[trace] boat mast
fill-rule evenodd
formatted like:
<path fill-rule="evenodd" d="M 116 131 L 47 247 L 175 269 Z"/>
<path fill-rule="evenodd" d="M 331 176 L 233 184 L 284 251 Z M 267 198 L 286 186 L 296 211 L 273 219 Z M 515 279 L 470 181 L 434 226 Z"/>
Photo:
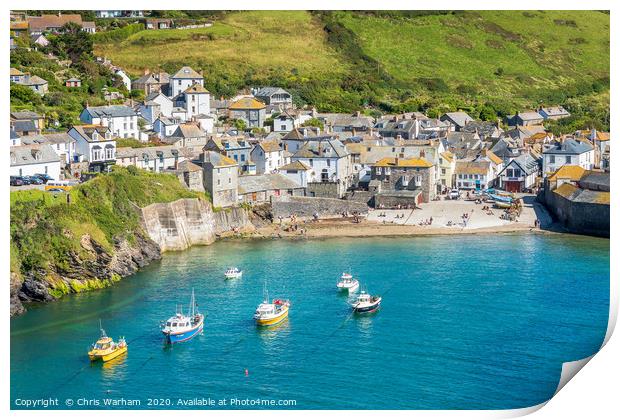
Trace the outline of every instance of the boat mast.
<path fill-rule="evenodd" d="M 193 318 L 195 314 L 195 301 L 194 294 L 194 290 L 192 287 L 191 303 L 190 301 L 191 311 L 191 317 Z"/>

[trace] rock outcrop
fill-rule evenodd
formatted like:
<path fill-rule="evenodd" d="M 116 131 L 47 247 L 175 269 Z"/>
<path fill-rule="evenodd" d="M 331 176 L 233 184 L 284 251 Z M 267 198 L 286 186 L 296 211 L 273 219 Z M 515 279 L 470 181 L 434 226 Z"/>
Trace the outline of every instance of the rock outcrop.
<path fill-rule="evenodd" d="M 138 210 L 141 214 L 142 229 L 134 232 L 131 241 L 125 238 L 115 240 L 112 249 L 106 249 L 86 234 L 79 238 L 82 252 L 69 255 L 70 263 L 61 268 L 57 267 L 20 274 L 11 273 L 10 292 L 10 316 L 21 314 L 25 311 L 22 302 L 39 301 L 43 302 L 57 299 L 66 294 L 108 287 L 121 279 L 134 273 L 154 260 L 160 259 L 162 252 L 173 250 L 182 250 L 198 244 L 204 245 L 213 243 L 217 238 L 230 232 L 246 232 L 255 229 L 245 208 L 235 208 L 214 212 L 209 203 L 198 199 L 182 199 L 169 203 L 157 203 Z"/>

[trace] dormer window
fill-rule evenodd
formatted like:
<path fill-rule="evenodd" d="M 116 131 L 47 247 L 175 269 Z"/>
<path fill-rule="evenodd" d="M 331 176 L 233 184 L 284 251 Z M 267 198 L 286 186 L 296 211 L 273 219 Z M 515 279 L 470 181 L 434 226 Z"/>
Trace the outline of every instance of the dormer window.
<path fill-rule="evenodd" d="M 92 140 L 94 141 L 98 141 L 98 134 L 95 130 L 95 132 L 93 132 L 92 136 Z"/>
<path fill-rule="evenodd" d="M 110 140 L 111 138 L 111 134 L 110 132 L 106 132 L 105 137 L 106 140 Z"/>

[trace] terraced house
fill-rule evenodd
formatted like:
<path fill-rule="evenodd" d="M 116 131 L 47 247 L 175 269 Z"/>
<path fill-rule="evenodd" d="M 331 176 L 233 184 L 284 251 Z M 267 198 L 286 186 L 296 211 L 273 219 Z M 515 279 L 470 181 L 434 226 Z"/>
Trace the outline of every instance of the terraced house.
<path fill-rule="evenodd" d="M 249 128 L 259 128 L 263 127 L 266 116 L 266 105 L 254 98 L 242 98 L 232 103 L 229 107 L 229 118 L 243 120 Z"/>
<path fill-rule="evenodd" d="M 415 157 L 408 158 L 388 157 L 380 160 L 371 166 L 371 180 L 368 188 L 375 193 L 375 206 L 394 207 L 398 205 L 406 206 L 429 202 L 436 196 L 435 165 L 423 158 Z"/>
<path fill-rule="evenodd" d="M 75 141 L 75 149 L 74 162 L 88 162 L 88 170 L 92 172 L 103 172 L 108 170 L 110 166 L 116 164 L 116 141 L 111 131 L 108 127 L 101 125 L 91 125 L 85 125 L 73 126 L 68 133 Z"/>
<path fill-rule="evenodd" d="M 80 115 L 80 119 L 83 123 L 93 125 L 102 125 L 109 128 L 113 135 L 120 138 L 130 138 L 139 139 L 138 114 L 130 107 L 123 105 L 108 105 L 110 106 L 86 107 Z"/>

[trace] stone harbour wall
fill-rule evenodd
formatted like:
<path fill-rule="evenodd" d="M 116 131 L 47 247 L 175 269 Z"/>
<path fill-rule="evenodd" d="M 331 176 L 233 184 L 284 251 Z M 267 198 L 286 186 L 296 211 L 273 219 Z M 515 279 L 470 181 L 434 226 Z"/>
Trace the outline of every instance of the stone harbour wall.
<path fill-rule="evenodd" d="M 338 217 L 345 211 L 349 214 L 356 212 L 365 215 L 368 211 L 368 206 L 364 203 L 353 201 L 330 198 L 306 197 L 292 197 L 288 196 L 272 200 L 272 210 L 275 221 L 279 217 L 286 218 L 294 214 L 302 218 L 312 218 L 315 213 L 318 213 L 320 217 Z"/>
<path fill-rule="evenodd" d="M 207 245 L 213 243 L 218 236 L 226 232 L 236 230 L 249 230 L 253 228 L 246 210 L 239 208 L 226 209 L 214 213 L 209 202 L 197 199 L 181 199 L 170 203 L 156 203 L 141 209 L 143 225 L 150 239 L 159 245 L 162 252 L 173 250 L 177 251 L 186 249 L 193 245 Z"/>

